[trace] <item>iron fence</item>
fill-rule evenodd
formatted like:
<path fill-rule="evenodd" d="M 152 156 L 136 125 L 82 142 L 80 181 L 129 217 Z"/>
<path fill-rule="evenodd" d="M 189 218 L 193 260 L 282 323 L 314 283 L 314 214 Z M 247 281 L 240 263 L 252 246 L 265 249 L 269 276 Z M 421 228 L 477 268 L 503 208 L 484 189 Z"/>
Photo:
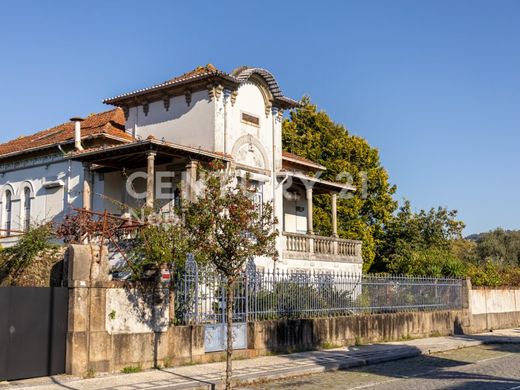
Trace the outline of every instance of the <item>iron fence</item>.
<path fill-rule="evenodd" d="M 234 299 L 233 322 L 241 322 L 278 319 L 312 318 L 377 313 L 458 309 L 462 308 L 462 280 L 453 278 L 443 278 L 379 275 L 364 275 L 359 273 L 298 271 L 292 270 L 257 270 L 253 260 L 250 260 L 234 286 Z M 225 279 L 216 272 L 207 267 L 199 268 L 191 256 L 187 262 L 185 268 L 177 273 L 175 306 L 177 322 L 184 324 L 210 324 L 226 322 L 225 313 L 226 300 Z"/>

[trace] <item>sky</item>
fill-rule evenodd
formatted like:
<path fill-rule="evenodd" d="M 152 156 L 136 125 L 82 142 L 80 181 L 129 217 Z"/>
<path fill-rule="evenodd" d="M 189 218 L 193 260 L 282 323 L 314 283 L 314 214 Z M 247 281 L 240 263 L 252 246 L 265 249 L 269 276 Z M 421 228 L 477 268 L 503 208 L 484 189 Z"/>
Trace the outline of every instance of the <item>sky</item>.
<path fill-rule="evenodd" d="M 520 113 L 520 1 L 437 0 L 407 1 L 394 0 L 324 1 L 158 1 L 8 1 L 0 0 L 0 142 L 66 122 L 69 117 L 107 110 L 102 99 L 160 82 L 209 62 L 228 72 L 241 64 L 267 68 L 275 75 L 285 95 L 298 99 L 306 94 L 335 121 L 344 124 L 351 133 L 364 137 L 379 150 L 383 166 L 388 170 L 391 183 L 397 184 L 397 200 L 410 199 L 415 210 L 441 206 L 458 210 L 469 234 L 497 228 L 520 229 L 519 175 Z"/>

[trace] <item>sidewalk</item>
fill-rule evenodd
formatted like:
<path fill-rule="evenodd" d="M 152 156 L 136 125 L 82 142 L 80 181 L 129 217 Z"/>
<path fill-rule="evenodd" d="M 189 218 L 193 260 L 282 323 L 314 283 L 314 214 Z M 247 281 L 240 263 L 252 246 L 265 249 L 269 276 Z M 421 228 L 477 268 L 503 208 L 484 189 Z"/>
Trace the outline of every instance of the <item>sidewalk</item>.
<path fill-rule="evenodd" d="M 485 344 L 520 343 L 520 329 L 509 329 L 474 335 L 442 337 L 437 337 L 354 347 L 344 347 L 335 349 L 297 353 L 289 355 L 268 356 L 234 362 L 234 380 L 240 383 L 247 383 L 284 378 L 346 368 L 355 367 L 439 352 Z M 80 390 L 103 389 L 126 390 L 149 389 L 171 389 L 218 388 L 222 382 L 225 369 L 225 363 L 211 363 L 156 370 L 151 370 L 133 374 L 113 374 L 90 379 L 75 378 L 64 375 L 48 378 L 40 378 L 15 382 L 7 384 L 0 384 L 0 390 L 48 390 L 69 389 Z"/>

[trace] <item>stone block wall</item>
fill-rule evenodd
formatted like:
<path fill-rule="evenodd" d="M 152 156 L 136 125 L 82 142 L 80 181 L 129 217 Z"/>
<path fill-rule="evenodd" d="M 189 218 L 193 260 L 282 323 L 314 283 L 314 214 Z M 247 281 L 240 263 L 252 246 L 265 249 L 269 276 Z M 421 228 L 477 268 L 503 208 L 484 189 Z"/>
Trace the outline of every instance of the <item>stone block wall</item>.
<path fill-rule="evenodd" d="M 166 289 L 157 288 L 152 291 L 109 280 L 106 250 L 85 245 L 69 247 L 66 259 L 68 273 L 69 299 L 69 317 L 67 341 L 67 374 L 82 375 L 88 372 L 117 372 L 129 366 L 147 368 L 224 360 L 224 352 L 204 353 L 204 325 L 174 326 L 173 300 Z M 311 319 L 262 321 L 248 323 L 248 349 L 235 351 L 236 358 L 243 358 L 278 353 L 315 349 L 329 346 L 352 345 L 358 343 L 396 341 L 411 338 L 478 332 L 487 329 L 520 326 L 520 290 L 496 290 L 472 289 L 470 281 L 466 281 L 463 291 L 463 306 L 461 310 L 392 313 Z"/>

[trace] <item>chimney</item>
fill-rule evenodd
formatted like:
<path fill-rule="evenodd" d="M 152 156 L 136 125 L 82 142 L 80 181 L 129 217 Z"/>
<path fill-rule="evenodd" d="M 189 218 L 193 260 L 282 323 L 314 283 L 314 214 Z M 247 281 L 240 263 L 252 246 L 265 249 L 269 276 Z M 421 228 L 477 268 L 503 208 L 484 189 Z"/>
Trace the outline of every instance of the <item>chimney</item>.
<path fill-rule="evenodd" d="M 75 123 L 75 133 L 74 142 L 76 150 L 80 151 L 84 150 L 84 149 L 81 144 L 81 122 L 85 119 L 78 117 L 74 117 L 69 120 Z"/>

